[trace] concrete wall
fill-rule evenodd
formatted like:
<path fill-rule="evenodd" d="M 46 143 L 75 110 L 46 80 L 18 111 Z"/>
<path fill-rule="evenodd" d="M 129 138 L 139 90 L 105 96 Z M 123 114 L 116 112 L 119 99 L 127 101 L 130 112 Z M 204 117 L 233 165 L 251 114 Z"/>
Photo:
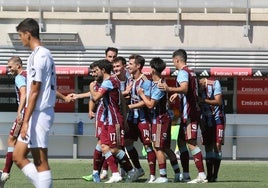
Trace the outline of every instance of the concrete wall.
<path fill-rule="evenodd" d="M 43 17 L 44 31 L 52 33 L 59 33 L 78 32 L 84 46 L 106 46 L 129 47 L 168 48 L 166 47 L 203 48 L 233 48 L 246 49 L 250 48 L 261 49 L 268 49 L 267 38 L 268 27 L 266 25 L 268 18 L 267 13 L 255 11 L 251 13 L 249 22 L 250 28 L 248 37 L 243 37 L 243 25 L 245 25 L 247 17 L 245 13 L 236 14 L 226 13 L 182 13 L 180 21 L 181 27 L 179 36 L 175 36 L 174 29 L 174 25 L 177 24 L 177 13 L 113 13 L 111 17 L 111 23 L 113 26 L 110 37 L 105 35 L 105 24 L 107 24 L 108 13 L 88 13 L 66 12 L 44 12 Z M 6 12 L 0 12 L 0 27 L 1 31 L 0 38 L 0 46 L 13 46 L 7 34 L 16 32 L 15 27 L 23 18 L 28 17 L 39 18 L 38 12 L 17 12 L 10 11 Z"/>

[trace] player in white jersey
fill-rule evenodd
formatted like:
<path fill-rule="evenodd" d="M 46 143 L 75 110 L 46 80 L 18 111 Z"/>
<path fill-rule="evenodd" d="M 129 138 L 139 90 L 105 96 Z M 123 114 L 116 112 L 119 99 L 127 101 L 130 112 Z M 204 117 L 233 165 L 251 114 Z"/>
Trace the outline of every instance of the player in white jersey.
<path fill-rule="evenodd" d="M 16 28 L 19 34 L 20 39 L 23 45 L 30 48 L 32 52 L 28 59 L 27 66 L 27 100 L 23 123 L 19 137 L 13 153 L 13 159 L 16 164 L 31 181 L 34 186 L 38 188 L 52 188 L 52 176 L 48 161 L 47 151 L 48 153 L 48 138 L 50 127 L 52 126 L 54 118 L 54 107 L 56 99 L 56 78 L 55 65 L 50 51 L 42 46 L 39 37 L 39 27 L 38 22 L 31 18 L 25 18 Z M 27 157 L 28 150 L 29 148 L 34 161 L 32 163 Z"/>

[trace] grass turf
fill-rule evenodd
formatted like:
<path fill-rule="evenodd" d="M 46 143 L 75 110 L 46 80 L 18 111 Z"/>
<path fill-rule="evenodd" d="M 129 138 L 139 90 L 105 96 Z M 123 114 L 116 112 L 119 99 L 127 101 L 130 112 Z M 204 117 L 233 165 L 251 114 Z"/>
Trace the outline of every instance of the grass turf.
<path fill-rule="evenodd" d="M 148 167 L 145 159 L 141 162 L 143 167 L 146 172 L 145 176 L 140 178 L 138 182 L 132 183 L 126 183 L 108 184 L 100 183 L 98 184 L 80 179 L 84 175 L 89 175 L 92 171 L 92 160 L 78 159 L 50 159 L 50 164 L 53 175 L 53 187 L 56 188 L 117 188 L 144 188 L 145 185 L 148 188 L 152 187 L 156 188 L 159 187 L 172 188 L 176 187 L 185 188 L 189 188 L 196 187 L 201 188 L 205 187 L 208 188 L 212 187 L 221 188 L 257 188 L 268 187 L 268 180 L 267 176 L 268 172 L 268 161 L 223 161 L 221 167 L 218 179 L 218 182 L 214 183 L 198 184 L 172 183 L 174 175 L 168 160 L 168 177 L 170 182 L 165 184 L 146 184 L 145 182 L 148 176 Z M 29 188 L 33 187 L 29 181 L 14 164 L 12 170 L 10 179 L 5 183 L 5 188 Z M 197 177 L 197 172 L 192 160 L 190 163 L 190 173 L 192 178 Z M 4 160 L 1 160 L 0 165 L 3 166 Z M 158 176 L 158 169 L 157 174 Z"/>

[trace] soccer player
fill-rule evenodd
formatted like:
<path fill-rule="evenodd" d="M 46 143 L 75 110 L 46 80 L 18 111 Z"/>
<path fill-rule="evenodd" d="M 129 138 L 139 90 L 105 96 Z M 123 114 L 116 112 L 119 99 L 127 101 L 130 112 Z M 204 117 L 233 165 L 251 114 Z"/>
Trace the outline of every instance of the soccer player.
<path fill-rule="evenodd" d="M 121 92 L 124 92 L 126 88 L 127 80 L 128 80 L 132 77 L 131 76 L 129 72 L 126 68 L 126 59 L 120 56 L 119 56 L 115 58 L 112 63 L 113 65 L 113 72 L 114 72 L 113 76 L 115 76 L 118 80 L 120 83 L 120 88 Z M 139 158 L 138 153 L 136 149 L 132 144 L 130 147 L 125 147 L 130 158 L 134 166 L 138 171 L 139 175 L 139 177 L 143 176 L 145 173 L 139 161 Z M 130 97 L 128 96 L 125 97 L 121 99 L 126 103 L 121 105 L 126 108 L 124 108 L 123 113 L 124 116 L 127 116 L 127 111 L 125 104 L 126 106 L 127 105 L 130 103 Z M 125 127 L 125 131 L 129 130 L 128 129 L 128 126 L 126 120 L 124 123 Z M 124 173 L 123 171 L 122 171 L 121 172 L 122 177 Z"/>
<path fill-rule="evenodd" d="M 11 75 L 15 76 L 15 90 L 17 98 L 18 107 L 17 112 L 17 116 L 10 131 L 8 139 L 8 146 L 6 156 L 5 166 L 1 174 L 0 187 L 6 182 L 10 175 L 10 171 L 13 164 L 12 155 L 13 155 L 14 147 L 16 143 L 18 135 L 19 135 L 21 126 L 23 121 L 23 114 L 25 109 L 26 99 L 26 71 L 23 70 L 23 65 L 22 61 L 20 57 L 14 56 L 14 57 L 9 58 L 7 67 L 9 72 Z"/>
<path fill-rule="evenodd" d="M 152 82 L 142 73 L 142 69 L 145 63 L 145 59 L 139 55 L 131 55 L 129 58 L 128 70 L 131 75 L 132 73 L 132 78 L 128 82 L 126 89 L 123 93 L 125 95 L 130 95 L 129 113 L 127 121 L 129 129 L 125 134 L 126 140 L 125 147 L 129 148 L 133 147 L 133 143 L 139 138 L 143 144 L 145 149 L 147 153 L 147 159 L 149 166 L 150 172 L 150 176 L 147 182 L 152 183 L 155 179 L 156 157 L 154 150 L 152 146 L 150 123 L 150 116 L 149 109 L 145 106 L 144 102 L 138 94 L 137 91 L 140 88 L 144 89 L 146 97 L 150 98 L 151 94 L 150 90 Z"/>
<path fill-rule="evenodd" d="M 30 180 L 35 187 L 42 188 L 52 188 L 52 176 L 48 161 L 47 151 L 48 153 L 48 139 L 49 131 L 53 123 L 54 117 L 54 109 L 56 98 L 56 78 L 55 65 L 51 54 L 49 50 L 42 46 L 39 36 L 39 25 L 37 21 L 31 18 L 25 18 L 16 28 L 19 34 L 20 39 L 23 45 L 30 48 L 32 52 L 27 61 L 27 97 L 26 108 L 20 134 L 14 149 L 13 156 L 13 160 L 15 163 Z M 32 162 L 27 158 L 28 148 L 32 155 L 34 162 Z"/>
<path fill-rule="evenodd" d="M 120 164 L 128 174 L 128 181 L 134 181 L 138 178 L 136 170 L 132 166 L 126 154 L 121 148 L 124 144 L 123 116 L 120 111 L 120 84 L 118 80 L 113 76 L 111 76 L 112 64 L 107 60 L 103 60 L 98 63 L 96 70 L 97 77 L 102 79 L 103 81 L 97 92 L 94 89 L 95 85 L 90 83 L 90 91 L 92 100 L 95 102 L 99 101 L 100 103 L 97 110 L 100 114 L 100 121 L 102 124 L 101 132 L 100 134 L 101 148 L 104 155 L 112 172 L 112 176 L 110 178 L 106 183 L 115 183 L 120 181 L 123 179 L 119 173 L 115 157 L 117 158 Z"/>
<path fill-rule="evenodd" d="M 138 93 L 141 97 L 147 107 L 152 110 L 152 139 L 154 146 L 159 167 L 160 175 L 153 183 L 166 183 L 168 182 L 166 166 L 166 154 L 169 158 L 175 174 L 174 182 L 180 182 L 180 171 L 177 159 L 175 153 L 171 150 L 170 146 L 171 142 L 171 118 L 168 112 L 169 103 L 168 102 L 168 93 L 165 91 L 161 91 L 158 87 L 158 83 L 164 83 L 165 81 L 161 74 L 166 67 L 166 63 L 160 58 L 153 58 L 150 62 L 151 70 L 151 74 L 153 82 L 152 81 L 151 95 L 151 99 L 148 99 L 144 94 L 144 90 L 139 88 Z"/>
<path fill-rule="evenodd" d="M 115 58 L 117 57 L 118 53 L 118 49 L 114 47 L 108 47 L 105 51 L 105 59 L 112 63 Z"/>
<path fill-rule="evenodd" d="M 217 181 L 218 173 L 222 157 L 222 151 L 221 147 L 224 143 L 225 116 L 224 109 L 224 102 L 223 102 L 221 86 L 219 81 L 213 78 L 199 78 L 199 82 L 201 94 L 199 99 L 201 110 L 201 124 L 200 122 L 202 133 L 203 143 L 205 147 L 206 155 L 207 178 L 208 182 L 213 182 Z"/>
<path fill-rule="evenodd" d="M 176 81 L 177 81 L 177 87 L 170 87 L 165 83 L 159 84 L 159 88 L 165 90 L 169 92 L 176 92 L 170 98 L 171 102 L 179 96 L 180 100 L 181 107 L 180 111 L 182 115 L 181 120 L 180 128 L 178 139 L 178 145 L 180 149 L 180 157 L 183 169 L 183 177 L 182 181 L 188 180 L 189 176 L 189 154 L 186 145 L 186 143 L 194 159 L 194 161 L 198 171 L 198 177 L 187 183 L 203 183 L 207 182 L 206 177 L 204 170 L 203 159 L 201 151 L 197 144 L 197 136 L 198 126 L 200 119 L 200 109 L 198 105 L 198 83 L 197 78 L 195 72 L 186 65 L 187 59 L 187 55 L 186 51 L 182 49 L 179 49 L 173 52 L 173 62 L 177 70 L 179 70 Z"/>
<path fill-rule="evenodd" d="M 93 171 L 92 175 L 87 176 L 83 176 L 82 178 L 88 181 L 92 178 L 92 179 L 95 183 L 99 183 L 101 180 L 99 173 L 100 174 L 101 169 L 103 161 L 102 157 L 102 153 L 100 137 L 102 127 L 102 123 L 100 120 L 102 112 L 103 111 L 96 111 L 97 108 L 99 103 L 94 102 L 92 98 L 90 98 L 89 103 L 89 111 L 88 115 L 90 119 L 96 118 L 96 130 L 95 134 L 97 139 L 98 139 L 93 155 Z M 93 89 L 96 93 L 97 92 L 102 82 L 103 77 L 98 77 L 96 73 L 98 65 L 101 60 L 100 61 L 96 61 L 91 64 L 90 67 L 92 71 L 91 74 L 94 77 L 95 81 L 91 82 L 89 86 L 89 88 Z M 87 93 L 89 98 L 92 91 L 90 91 Z"/>

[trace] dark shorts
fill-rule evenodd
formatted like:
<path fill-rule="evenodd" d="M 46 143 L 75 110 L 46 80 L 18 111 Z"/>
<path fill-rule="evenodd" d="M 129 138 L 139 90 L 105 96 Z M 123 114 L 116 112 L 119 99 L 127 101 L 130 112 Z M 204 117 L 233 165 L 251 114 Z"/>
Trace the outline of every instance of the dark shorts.
<path fill-rule="evenodd" d="M 145 145 L 150 145 L 152 143 L 151 136 L 151 127 L 150 129 L 151 124 L 148 122 L 140 122 L 137 124 L 133 124 L 132 122 L 128 122 L 128 125 L 129 129 L 127 133 L 126 131 L 125 138 L 126 139 L 130 139 L 136 141 L 137 141 L 139 137 L 140 139 L 144 146 Z"/>

